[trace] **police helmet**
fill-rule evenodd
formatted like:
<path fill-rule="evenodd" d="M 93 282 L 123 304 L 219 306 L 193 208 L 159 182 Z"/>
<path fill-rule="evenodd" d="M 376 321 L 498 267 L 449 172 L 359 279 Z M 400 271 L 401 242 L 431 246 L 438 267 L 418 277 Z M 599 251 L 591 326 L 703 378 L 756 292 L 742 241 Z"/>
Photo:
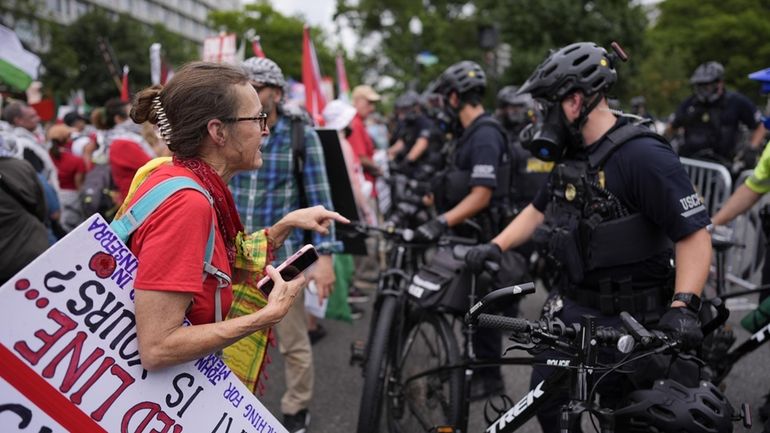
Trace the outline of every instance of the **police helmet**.
<path fill-rule="evenodd" d="M 410 90 L 398 97 L 395 102 L 395 108 L 403 109 L 410 108 L 421 103 L 420 94 L 412 90 Z"/>
<path fill-rule="evenodd" d="M 587 96 L 608 91 L 617 80 L 617 74 L 614 64 L 614 60 L 603 47 L 591 42 L 579 42 L 561 48 L 551 53 L 544 62 L 540 64 L 529 78 L 519 89 L 518 93 L 529 93 L 535 98 L 540 98 L 556 102 L 561 101 L 565 96 L 574 91 L 580 90 Z"/>
<path fill-rule="evenodd" d="M 435 91 L 446 96 L 453 91 L 462 94 L 475 90 L 483 93 L 486 87 L 486 76 L 482 68 L 476 62 L 466 60 L 454 64 L 446 69 L 441 75 L 437 83 Z"/>
<path fill-rule="evenodd" d="M 732 422 L 733 408 L 719 389 L 709 382 L 701 381 L 699 386 L 690 388 L 670 379 L 656 381 L 651 389 L 634 391 L 627 396 L 624 404 L 614 412 L 617 422 L 628 426 L 629 431 L 638 431 L 668 433 L 718 433 L 732 431 Z"/>
<path fill-rule="evenodd" d="M 502 88 L 497 95 L 497 107 L 510 106 L 524 106 L 528 108 L 532 108 L 534 104 L 532 97 L 528 94 L 517 94 L 518 88 L 517 86 L 510 85 Z"/>
<path fill-rule="evenodd" d="M 698 66 L 691 77 L 689 82 L 693 85 L 702 84 L 706 84 L 722 80 L 724 76 L 724 69 L 723 65 L 715 61 L 709 61 Z"/>
<path fill-rule="evenodd" d="M 265 85 L 277 87 L 285 90 L 287 83 L 279 66 L 273 61 L 267 58 L 256 57 L 252 57 L 245 60 L 242 65 L 250 80 L 253 82 L 261 83 Z"/>

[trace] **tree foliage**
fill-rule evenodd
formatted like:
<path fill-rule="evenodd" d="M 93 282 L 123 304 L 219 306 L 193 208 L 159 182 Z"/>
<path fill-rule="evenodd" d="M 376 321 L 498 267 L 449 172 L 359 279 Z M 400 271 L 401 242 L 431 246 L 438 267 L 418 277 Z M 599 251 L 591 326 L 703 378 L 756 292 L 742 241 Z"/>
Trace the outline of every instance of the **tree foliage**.
<path fill-rule="evenodd" d="M 632 55 L 642 51 L 643 32 L 647 22 L 643 8 L 635 2 L 611 0 L 579 1 L 567 0 L 513 0 L 502 2 L 494 0 L 478 0 L 471 3 L 460 0 L 425 0 L 421 2 L 406 0 L 360 0 L 355 4 L 349 0 L 338 0 L 338 13 L 348 20 L 362 38 L 375 34 L 381 36 L 381 47 L 368 56 L 366 64 L 380 74 L 392 75 L 398 82 L 408 83 L 415 74 L 414 57 L 417 50 L 429 50 L 439 57 L 438 63 L 420 72 L 420 88 L 451 64 L 464 59 L 474 60 L 491 70 L 493 65 L 489 53 L 485 53 L 479 46 L 479 29 L 484 26 L 498 28 L 500 43 L 509 44 L 512 49 L 510 65 L 498 78 L 495 73 L 487 74 L 492 78 L 491 87 L 496 89 L 509 84 L 521 84 L 545 57 L 549 50 L 577 41 L 593 41 L 608 47 L 611 41 L 619 41 Z M 419 18 L 423 25 L 422 35 L 417 38 L 409 32 L 408 23 L 413 16 Z M 622 76 L 633 76 L 638 68 L 631 64 L 622 66 Z M 625 97 L 629 92 L 629 86 L 622 79 L 616 91 Z"/>
<path fill-rule="evenodd" d="M 120 91 L 109 71 L 98 47 L 98 37 L 104 38 L 111 46 L 119 66 L 126 65 L 130 66 L 129 81 L 131 90 L 136 91 L 151 84 L 150 73 L 149 46 L 155 42 L 162 43 L 164 56 L 171 64 L 176 65 L 199 58 L 199 52 L 196 44 L 172 33 L 160 24 L 149 26 L 124 15 L 112 15 L 97 9 L 84 15 L 68 26 L 52 26 L 50 38 L 50 50 L 42 55 L 45 72 L 43 79 L 45 86 L 61 99 L 65 99 L 73 90 L 84 88 L 87 100 L 92 104 L 102 104 L 108 99 L 119 95 Z"/>
<path fill-rule="evenodd" d="M 235 33 L 242 38 L 237 43 L 242 44 L 247 33 L 253 29 L 260 37 L 260 41 L 265 55 L 278 64 L 286 76 L 301 81 L 303 29 L 306 21 L 300 16 L 296 17 L 286 16 L 275 10 L 268 1 L 263 0 L 255 3 L 246 4 L 242 10 L 228 11 L 214 11 L 209 14 L 209 21 L 214 28 L 220 28 L 226 31 Z M 311 33 L 320 67 L 323 75 L 335 76 L 335 55 L 332 49 L 327 45 L 325 34 L 321 29 L 311 27 Z M 352 76 L 356 76 L 358 68 L 351 62 L 346 62 L 347 71 Z M 251 46 L 246 46 L 245 51 L 246 58 L 251 56 Z"/>
<path fill-rule="evenodd" d="M 646 34 L 646 43 L 649 54 L 643 61 L 637 91 L 646 95 L 649 105 L 659 113 L 671 112 L 690 92 L 689 77 L 699 64 L 712 60 L 718 61 L 725 66 L 727 87 L 740 91 L 759 102 L 758 85 L 746 77 L 749 73 L 770 66 L 766 59 L 770 58 L 770 20 L 766 19 L 770 11 L 770 3 L 760 0 L 666 0 L 659 5 L 660 13 L 659 20 Z"/>

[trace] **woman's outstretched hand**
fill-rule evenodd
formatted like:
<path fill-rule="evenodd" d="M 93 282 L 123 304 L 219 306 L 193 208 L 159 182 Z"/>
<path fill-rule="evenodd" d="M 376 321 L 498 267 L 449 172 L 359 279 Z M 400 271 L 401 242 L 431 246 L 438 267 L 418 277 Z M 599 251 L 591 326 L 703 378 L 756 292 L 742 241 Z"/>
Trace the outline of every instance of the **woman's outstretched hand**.
<path fill-rule="evenodd" d="M 280 245 L 294 228 L 306 230 L 311 230 L 325 235 L 329 233 L 329 226 L 335 221 L 339 223 L 348 224 L 350 221 L 338 213 L 325 209 L 322 205 L 312 207 L 299 209 L 291 212 L 270 228 L 269 233 L 274 245 Z"/>

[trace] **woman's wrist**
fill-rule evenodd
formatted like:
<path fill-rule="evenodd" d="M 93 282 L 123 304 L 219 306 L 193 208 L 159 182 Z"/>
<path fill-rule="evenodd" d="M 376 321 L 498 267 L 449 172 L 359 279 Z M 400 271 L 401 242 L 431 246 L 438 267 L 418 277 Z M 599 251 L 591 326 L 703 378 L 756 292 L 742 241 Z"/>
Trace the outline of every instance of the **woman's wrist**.
<path fill-rule="evenodd" d="M 275 224 L 267 230 L 267 235 L 268 241 L 270 245 L 274 250 L 282 246 L 290 231 L 290 227 L 284 220 L 285 218 Z"/>

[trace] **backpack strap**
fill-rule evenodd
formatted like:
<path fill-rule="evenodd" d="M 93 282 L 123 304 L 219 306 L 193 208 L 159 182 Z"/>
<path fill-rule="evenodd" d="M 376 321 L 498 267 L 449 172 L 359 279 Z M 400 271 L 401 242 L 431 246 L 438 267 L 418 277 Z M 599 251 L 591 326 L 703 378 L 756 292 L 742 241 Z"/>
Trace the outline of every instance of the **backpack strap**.
<path fill-rule="evenodd" d="M 664 138 L 647 128 L 635 124 L 629 123 L 618 128 L 608 134 L 588 156 L 589 163 L 589 167 L 594 170 L 602 167 L 608 158 L 619 148 L 624 144 L 636 138 L 643 137 L 649 137 L 663 142 Z"/>
<path fill-rule="evenodd" d="M 153 187 L 140 198 L 120 217 L 112 221 L 110 225 L 112 229 L 125 244 L 129 238 L 163 202 L 175 193 L 184 189 L 193 189 L 204 195 L 213 207 L 213 199 L 207 190 L 190 178 L 183 176 L 175 176 L 159 183 Z M 203 273 L 203 281 L 207 274 L 214 276 L 218 282 L 215 297 L 215 318 L 217 322 L 222 321 L 221 304 L 221 289 L 231 284 L 231 278 L 212 264 L 215 238 L 215 227 L 214 214 L 212 211 L 212 220 L 204 254 Z"/>
<path fill-rule="evenodd" d="M 292 152 L 293 169 L 293 173 L 297 189 L 300 208 L 308 207 L 308 201 L 304 181 L 304 169 L 306 156 L 305 137 L 305 123 L 301 116 L 289 116 L 290 128 L 290 136 Z M 304 244 L 312 243 L 312 234 L 308 231 L 303 231 Z"/>

